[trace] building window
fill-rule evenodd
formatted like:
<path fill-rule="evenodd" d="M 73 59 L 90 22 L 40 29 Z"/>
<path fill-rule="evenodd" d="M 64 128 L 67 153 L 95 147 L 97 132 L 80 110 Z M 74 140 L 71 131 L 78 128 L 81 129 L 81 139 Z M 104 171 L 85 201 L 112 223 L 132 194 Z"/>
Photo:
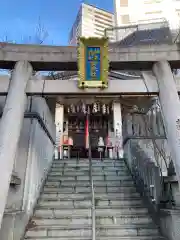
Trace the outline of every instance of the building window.
<path fill-rule="evenodd" d="M 178 16 L 180 17 L 180 10 L 176 10 Z"/>
<path fill-rule="evenodd" d="M 112 28 L 112 25 L 100 22 L 95 20 L 94 26 L 95 25 L 96 27 L 103 28 Z"/>
<path fill-rule="evenodd" d="M 128 24 L 130 22 L 129 15 L 122 15 L 121 18 L 121 23 L 124 24 Z"/>
<path fill-rule="evenodd" d="M 102 32 L 100 32 L 96 30 L 95 33 L 97 35 L 102 36 L 103 35 Z"/>
<path fill-rule="evenodd" d="M 105 18 L 102 16 L 98 15 L 94 15 L 95 18 L 98 19 L 99 19 L 106 22 L 111 23 L 112 23 L 112 18 L 110 19 Z"/>
<path fill-rule="evenodd" d="M 104 22 L 97 19 L 95 19 L 95 23 L 103 24 L 100 26 L 104 27 L 102 26 L 111 27 L 112 27 L 113 24 L 111 23 Z"/>
<path fill-rule="evenodd" d="M 101 17 L 102 16 L 106 18 L 107 20 L 107 18 L 112 20 L 112 15 L 104 13 L 105 12 L 100 12 L 95 10 L 95 14 L 96 14 Z"/>
<path fill-rule="evenodd" d="M 92 9 L 88 8 L 87 7 L 88 12 L 91 12 L 92 14 Z"/>
<path fill-rule="evenodd" d="M 120 0 L 120 6 L 123 7 L 128 7 L 128 0 Z"/>
<path fill-rule="evenodd" d="M 94 29 L 99 32 L 104 33 L 104 30 L 106 29 L 102 29 L 96 28 Z"/>

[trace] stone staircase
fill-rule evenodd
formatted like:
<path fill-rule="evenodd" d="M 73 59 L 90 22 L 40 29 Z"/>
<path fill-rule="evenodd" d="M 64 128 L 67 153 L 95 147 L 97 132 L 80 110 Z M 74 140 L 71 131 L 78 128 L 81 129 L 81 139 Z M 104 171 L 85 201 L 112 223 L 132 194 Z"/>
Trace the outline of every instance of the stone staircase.
<path fill-rule="evenodd" d="M 91 223 L 91 193 L 89 167 L 89 160 L 55 160 L 53 163 L 42 193 L 39 200 L 32 219 L 30 223 L 24 239 L 37 240 L 55 240 L 59 239 L 64 240 L 92 240 Z M 96 230 L 96 240 L 158 240 L 165 239 L 159 236 L 158 228 L 153 223 L 148 214 L 147 209 L 143 207 L 141 199 L 134 186 L 123 159 L 114 161 L 112 160 L 105 160 L 101 162 L 98 160 L 92 160 L 92 167 L 95 196 Z"/>

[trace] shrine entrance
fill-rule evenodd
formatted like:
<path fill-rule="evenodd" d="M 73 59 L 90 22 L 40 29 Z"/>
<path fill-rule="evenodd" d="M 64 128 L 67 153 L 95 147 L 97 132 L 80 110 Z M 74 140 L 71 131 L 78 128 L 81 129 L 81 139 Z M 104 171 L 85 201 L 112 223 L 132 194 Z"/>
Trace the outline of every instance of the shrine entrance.
<path fill-rule="evenodd" d="M 82 103 L 84 102 L 80 102 L 76 104 L 65 105 L 65 111 L 64 116 L 65 114 L 64 130 L 68 136 L 68 137 L 72 139 L 72 144 L 70 148 L 70 158 L 88 158 L 88 144 L 92 145 L 91 146 L 91 154 L 92 158 L 99 158 L 100 155 L 98 151 L 98 144 L 99 138 L 103 139 L 104 146 L 102 156 L 105 157 L 106 151 L 105 147 L 108 134 L 112 129 L 113 124 L 112 113 L 112 104 L 107 104 L 99 102 L 88 104 Z"/>

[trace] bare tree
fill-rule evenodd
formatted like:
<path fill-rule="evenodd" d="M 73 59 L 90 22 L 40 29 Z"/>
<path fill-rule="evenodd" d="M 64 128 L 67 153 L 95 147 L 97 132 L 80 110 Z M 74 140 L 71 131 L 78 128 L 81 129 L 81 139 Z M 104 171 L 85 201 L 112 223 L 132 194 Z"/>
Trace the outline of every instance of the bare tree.
<path fill-rule="evenodd" d="M 11 40 L 8 33 L 7 32 L 1 37 L 0 38 L 1 45 L 8 43 L 14 43 L 31 44 L 36 44 L 40 45 L 44 43 L 44 42 L 47 38 L 49 35 L 47 30 L 42 22 L 40 16 L 38 19 L 38 22 L 35 28 L 35 33 L 29 36 L 27 35 L 22 35 L 21 40 L 19 42 L 15 40 Z M 0 72 L 7 73 L 9 74 L 12 71 L 6 71 L 2 69 L 0 69 Z M 37 72 L 34 72 L 34 76 L 36 73 Z"/>
<path fill-rule="evenodd" d="M 37 45 L 43 44 L 45 40 L 46 40 L 49 35 L 47 30 L 42 22 L 40 16 L 38 19 L 38 22 L 35 28 L 35 33 L 31 35 L 25 35 L 23 34 L 20 41 L 12 40 L 11 39 L 9 36 L 10 35 L 6 32 L 1 38 L 0 36 L 0 42 L 11 43 L 16 43 L 33 44 L 39 44 Z"/>
<path fill-rule="evenodd" d="M 39 44 L 42 44 L 49 35 L 48 32 L 42 23 L 40 18 L 39 17 L 37 28 L 36 26 L 35 37 L 35 42 Z"/>

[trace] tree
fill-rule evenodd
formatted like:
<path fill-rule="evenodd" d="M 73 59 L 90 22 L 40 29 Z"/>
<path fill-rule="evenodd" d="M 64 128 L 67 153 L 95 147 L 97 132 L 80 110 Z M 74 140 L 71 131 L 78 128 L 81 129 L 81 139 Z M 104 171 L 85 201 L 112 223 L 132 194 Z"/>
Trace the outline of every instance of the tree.
<path fill-rule="evenodd" d="M 38 19 L 38 22 L 35 28 L 35 34 L 33 35 L 27 36 L 29 35 L 23 35 L 20 42 L 18 42 L 15 40 L 11 40 L 8 35 L 7 32 L 1 39 L 0 37 L 0 42 L 3 42 L 3 44 L 8 43 L 13 43 L 30 44 L 36 44 L 40 45 L 44 43 L 44 42 L 47 38 L 49 35 L 47 30 L 42 22 L 40 16 Z M 12 71 L 8 71 L 6 70 L 0 69 L 0 72 L 3 73 L 8 73 L 8 74 Z M 32 74 L 36 75 L 37 73 L 35 72 Z"/>
<path fill-rule="evenodd" d="M 1 37 L 0 38 L 0 42 L 10 43 L 14 43 L 31 44 L 39 44 L 37 45 L 43 44 L 45 40 L 46 40 L 49 35 L 47 30 L 42 22 L 40 16 L 38 19 L 38 22 L 35 28 L 35 33 L 32 35 L 22 35 L 21 39 L 20 41 L 12 40 L 8 35 L 8 33 L 6 33 Z"/>

